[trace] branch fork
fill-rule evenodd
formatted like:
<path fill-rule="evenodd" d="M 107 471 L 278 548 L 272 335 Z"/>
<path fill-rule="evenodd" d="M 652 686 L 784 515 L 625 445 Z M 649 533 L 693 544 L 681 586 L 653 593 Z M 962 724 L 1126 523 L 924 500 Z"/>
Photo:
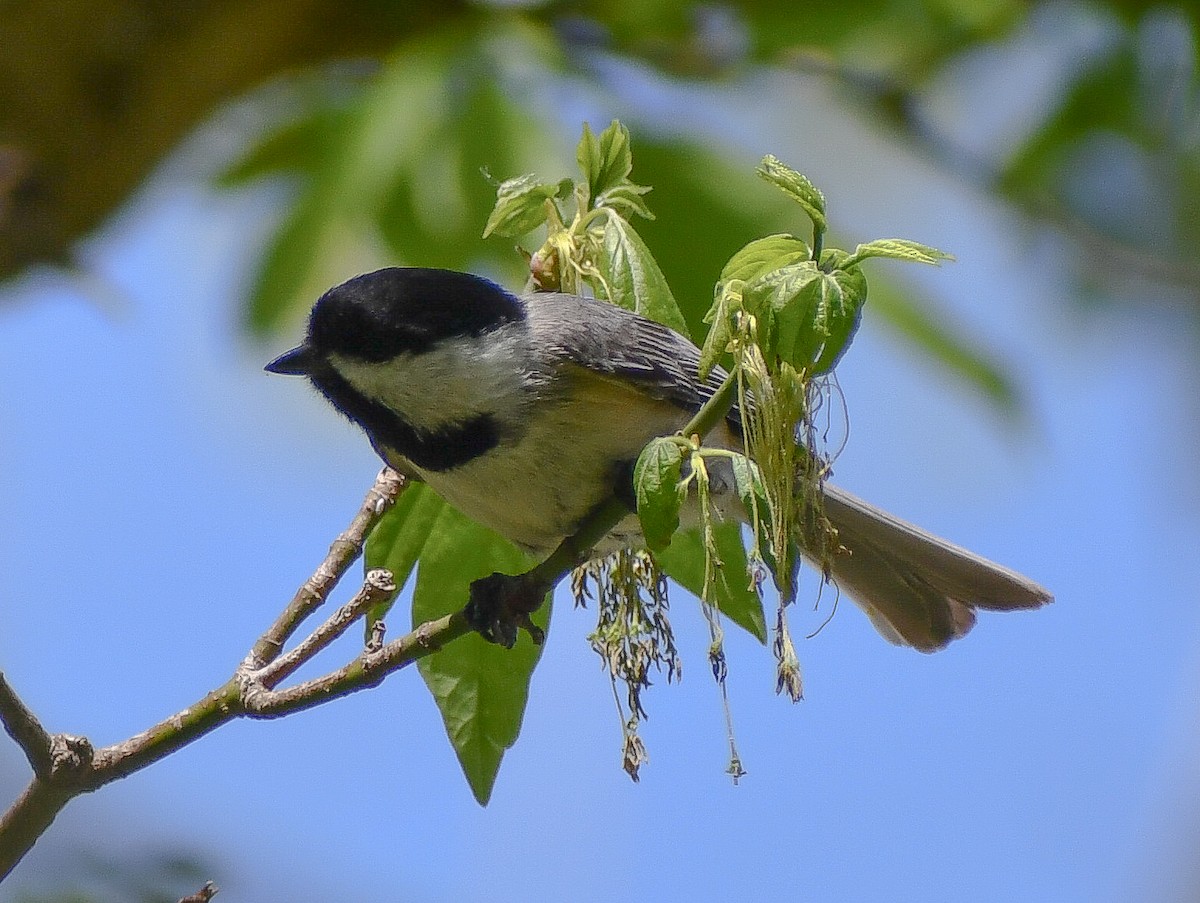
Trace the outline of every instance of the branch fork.
<path fill-rule="evenodd" d="M 588 558 L 593 548 L 631 509 L 615 497 L 602 504 L 546 559 L 523 575 L 495 574 L 472 583 L 470 598 L 462 609 L 420 626 L 393 641 L 384 642 L 384 624 L 375 622 L 365 648 L 343 666 L 323 675 L 280 690 L 280 684 L 332 643 L 376 605 L 389 599 L 397 590 L 392 574 L 384 570 L 369 571 L 357 593 L 290 650 L 284 651 L 302 623 L 318 610 L 353 562 L 361 556 L 367 536 L 407 485 L 407 478 L 388 468 L 382 469 L 348 528 L 334 540 L 326 557 L 296 593 L 274 623 L 259 637 L 227 682 L 194 703 L 139 734 L 110 746 L 95 749 L 87 737 L 49 733 L 0 672 L 0 723 L 25 754 L 34 776 L 24 792 L 0 820 L 0 881 L 7 877 L 71 799 L 141 770 L 240 716 L 264 720 L 281 717 L 382 683 L 386 677 L 474 630 L 509 647 L 523 628 L 540 644 L 545 634 L 529 619 L 548 593 L 565 575 Z M 730 378 L 686 427 L 686 435 L 706 433 L 733 403 Z"/>
<path fill-rule="evenodd" d="M 378 684 L 390 674 L 469 630 L 460 614 L 427 625 L 384 645 L 382 622 L 372 628 L 376 642 L 339 669 L 281 690 L 280 684 L 346 632 L 367 610 L 396 594 L 393 576 L 385 570 L 371 570 L 356 594 L 290 650 L 284 650 L 303 622 L 325 603 L 333 589 L 362 551 L 367 535 L 404 489 L 406 479 L 386 467 L 378 476 L 348 528 L 332 543 L 328 554 L 276 620 L 254 644 L 228 681 L 191 705 L 125 741 L 98 749 L 84 736 L 49 733 L 0 673 L 0 723 L 24 752 L 34 777 L 19 799 L 0 820 L 0 880 L 7 876 L 71 799 L 140 770 L 237 717 L 275 718 Z"/>

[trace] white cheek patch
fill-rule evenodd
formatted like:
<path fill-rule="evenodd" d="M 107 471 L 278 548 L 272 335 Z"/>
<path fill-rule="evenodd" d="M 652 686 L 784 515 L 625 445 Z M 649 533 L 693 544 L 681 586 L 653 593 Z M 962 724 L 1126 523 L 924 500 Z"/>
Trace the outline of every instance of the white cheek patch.
<path fill-rule="evenodd" d="M 445 425 L 460 423 L 480 415 L 497 415 L 503 420 L 515 415 L 525 399 L 528 374 L 520 365 L 528 358 L 528 337 L 522 326 L 507 325 L 478 337 L 455 337 L 441 341 L 425 352 L 414 354 L 402 354 L 388 361 L 372 363 L 336 354 L 330 355 L 329 361 L 341 376 L 361 393 L 393 410 L 419 431 L 435 432 Z"/>

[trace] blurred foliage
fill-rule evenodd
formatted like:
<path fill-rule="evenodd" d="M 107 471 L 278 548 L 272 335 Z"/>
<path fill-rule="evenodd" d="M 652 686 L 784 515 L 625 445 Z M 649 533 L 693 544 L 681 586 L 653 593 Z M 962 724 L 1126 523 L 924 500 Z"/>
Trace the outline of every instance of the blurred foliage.
<path fill-rule="evenodd" d="M 842 86 L 845 98 L 943 163 L 1016 205 L 1031 223 L 1048 225 L 1073 238 L 1079 278 L 1100 284 L 1161 284 L 1199 298 L 1200 91 L 1196 68 L 1197 10 L 1119 0 L 1087 2 L 991 0 L 850 0 L 835 7 L 769 0 L 724 3 L 630 0 L 510 4 L 304 0 L 174 4 L 153 0 L 66 0 L 0 6 L 0 275 L 15 274 L 34 263 L 70 261 L 73 246 L 124 202 L 162 158 L 221 105 L 271 81 L 291 88 L 258 96 L 265 132 L 224 178 L 231 185 L 274 174 L 295 184 L 294 202 L 265 253 L 246 321 L 259 332 L 300 314 L 328 284 L 381 263 L 404 262 L 481 270 L 511 285 L 525 276 L 507 240 L 479 238 L 494 191 L 481 173 L 563 172 L 578 122 L 566 122 L 554 88 L 570 81 L 605 88 L 598 60 L 632 59 L 698 84 L 758 70 L 787 69 Z M 640 148 L 638 182 L 654 186 L 658 220 L 643 230 L 696 335 L 720 262 L 750 237 L 747 210 L 781 209 L 715 136 L 704 146 L 656 136 L 646 124 L 635 126 Z M 1022 65 L 1011 48 L 1033 30 L 1057 36 L 1086 27 L 1103 33 L 1074 64 L 1003 159 L 981 161 L 969 155 L 960 136 L 935 124 L 927 108 L 932 85 L 983 53 Z M 1001 369 L 896 281 L 878 310 L 929 355 L 1011 410 L 1015 396 Z"/>
<path fill-rule="evenodd" d="M 238 184 L 272 174 L 290 173 L 300 185 L 295 202 L 268 249 L 248 309 L 250 326 L 258 331 L 277 327 L 283 317 L 309 306 L 336 273 L 351 275 L 397 259 L 453 269 L 483 267 L 510 281 L 523 269 L 506 242 L 484 245 L 479 237 L 494 202 L 495 190 L 480 170 L 486 166 L 504 174 L 535 169 L 545 165 L 548 125 L 509 100 L 505 88 L 524 67 L 536 67 L 549 75 L 559 61 L 555 48 L 540 31 L 514 18 L 453 24 L 398 46 L 374 77 L 359 84 L 357 92 L 319 92 L 310 109 L 272 134 L 224 175 L 225 184 Z"/>
<path fill-rule="evenodd" d="M 147 854 L 125 854 L 119 858 L 111 855 L 75 854 L 71 863 L 56 872 L 52 880 L 47 878 L 27 882 L 25 889 L 17 890 L 12 903 L 177 903 L 180 899 L 197 891 L 211 875 L 209 867 L 190 854 L 177 852 Z"/>
<path fill-rule="evenodd" d="M 1197 70 L 1197 34 L 1194 21 L 1180 10 L 1158 8 L 1124 26 L 1108 21 L 1106 43 L 1065 89 L 1059 104 L 999 174 L 999 188 L 1037 212 L 1072 230 L 1098 257 L 1118 254 L 1122 265 L 1139 264 L 1152 275 L 1200 288 L 1200 110 L 1200 74 Z"/>
<path fill-rule="evenodd" d="M 1165 290 L 1180 293 L 1194 305 L 1200 303 L 1200 72 L 1197 66 L 1200 13 L 1194 5 L 1125 2 L 1093 3 L 1046 2 L 1032 5 L 1001 39 L 982 42 L 944 60 L 945 70 L 987 56 L 1008 77 L 1016 77 L 1032 45 L 1056 54 L 1061 72 L 1024 134 L 1005 136 L 1004 149 L 991 156 L 971 151 L 970 123 L 944 128 L 929 114 L 926 94 L 931 80 L 910 80 L 852 60 L 818 63 L 802 56 L 792 58 L 797 67 L 837 78 L 866 109 L 887 119 L 906 138 L 935 161 L 1011 203 L 1034 226 L 1049 226 L 1067 238 L 1076 257 L 1067 261 L 1083 291 L 1140 300 Z"/>

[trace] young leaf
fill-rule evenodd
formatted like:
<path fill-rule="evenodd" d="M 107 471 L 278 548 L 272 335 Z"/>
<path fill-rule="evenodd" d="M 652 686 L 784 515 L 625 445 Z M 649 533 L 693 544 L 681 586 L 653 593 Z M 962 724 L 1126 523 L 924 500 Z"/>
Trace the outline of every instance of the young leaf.
<path fill-rule="evenodd" d="M 713 584 L 714 600 L 723 615 L 762 642 L 766 642 L 767 634 L 762 601 L 753 587 L 739 523 L 731 522 L 715 524 L 713 531 L 721 566 Z M 702 538 L 698 529 L 676 532 L 669 546 L 654 553 L 655 560 L 670 578 L 699 598 L 704 589 L 705 555 Z"/>
<path fill-rule="evenodd" d="M 713 306 L 703 320 L 711 324 L 702 348 L 698 369 L 699 379 L 706 379 L 725 353 L 734 330 L 734 318 L 738 311 L 742 309 L 742 283 L 738 282 L 733 284 L 722 282 L 718 287 L 717 297 Z"/>
<path fill-rule="evenodd" d="M 679 485 L 684 450 L 671 438 L 660 438 L 651 441 L 643 450 L 636 463 L 634 471 L 634 487 L 637 504 L 637 511 L 647 546 L 653 550 L 667 546 L 679 525 L 679 513 L 683 498 Z"/>
<path fill-rule="evenodd" d="M 601 268 L 610 301 L 663 324 L 684 335 L 688 335 L 686 324 L 666 280 L 645 243 L 629 223 L 611 210 L 606 212 L 603 234 Z"/>
<path fill-rule="evenodd" d="M 814 375 L 820 375 L 833 369 L 849 346 L 861 322 L 862 309 L 867 297 L 867 284 L 864 274 L 857 266 L 850 269 L 837 269 L 823 278 L 836 286 L 836 293 L 830 289 L 829 296 L 838 295 L 837 308 L 833 310 L 832 303 L 818 313 L 825 315 L 822 324 L 825 340 L 819 354 L 814 361 L 810 355 L 811 371 Z"/>
<path fill-rule="evenodd" d="M 595 207 L 608 207 L 628 221 L 635 214 L 651 221 L 655 218 L 643 199 L 643 195 L 647 194 L 652 189 L 648 186 L 642 186 L 626 181 L 602 192 L 595 198 Z"/>
<path fill-rule="evenodd" d="M 736 489 L 748 517 L 756 516 L 763 520 L 769 519 L 769 504 L 765 488 L 757 465 L 745 455 L 735 453 L 731 461 Z"/>
<path fill-rule="evenodd" d="M 763 159 L 756 171 L 765 180 L 775 185 L 799 203 L 812 221 L 817 232 L 826 231 L 825 204 L 824 196 L 807 177 L 791 168 L 772 155 L 767 155 Z"/>
<path fill-rule="evenodd" d="M 589 190 L 590 206 L 594 207 L 602 193 L 623 183 L 632 171 L 632 156 L 628 129 L 617 120 L 613 120 L 609 127 L 604 130 L 598 138 L 592 133 L 588 124 L 584 122 L 581 138 L 577 148 L 577 160 Z"/>
<path fill-rule="evenodd" d="M 761 526 L 770 526 L 771 519 L 770 501 L 757 464 L 746 455 L 736 454 L 732 459 L 732 468 L 736 489 L 749 519 L 757 518 Z M 760 533 L 761 543 L 759 551 L 771 573 L 776 570 L 774 553 L 764 533 Z"/>
<path fill-rule="evenodd" d="M 786 234 L 774 234 L 750 242 L 733 255 L 722 270 L 720 281 L 727 282 L 737 279 L 750 282 L 782 267 L 811 259 L 811 252 L 807 244 L 794 236 Z"/>
<path fill-rule="evenodd" d="M 747 308 L 753 311 L 766 307 L 778 312 L 783 310 L 811 289 L 814 283 L 820 279 L 822 273 L 815 261 L 804 259 L 769 271 L 747 284 L 743 293 Z"/>
<path fill-rule="evenodd" d="M 504 752 L 516 743 L 528 696 L 529 681 L 543 649 L 522 638 L 512 650 L 488 643 L 477 635 L 466 636 L 418 662 L 419 669 L 440 710 L 449 737 L 477 802 L 487 805 Z M 413 596 L 413 621 L 419 624 L 461 608 L 468 595 L 470 582 L 495 572 L 519 573 L 530 564 L 525 554 L 487 529 L 472 522 L 449 506 L 445 506 L 432 528 L 418 564 L 416 587 Z M 531 617 L 544 630 L 549 619 L 549 595 L 546 604 Z"/>
<path fill-rule="evenodd" d="M 519 238 L 545 222 L 545 200 L 557 197 L 560 190 L 560 184 L 547 184 L 539 182 L 535 173 L 506 180 L 498 186 L 496 202 L 485 227 L 482 238 L 493 234 L 511 238 Z"/>
<path fill-rule="evenodd" d="M 815 288 L 823 276 L 814 261 L 805 259 L 768 272 L 745 286 L 743 300 L 746 309 L 758 316 L 760 341 L 764 349 L 783 359 L 791 361 L 805 353 L 805 349 L 815 351 L 821 340 L 814 323 Z"/>
<path fill-rule="evenodd" d="M 954 260 L 953 255 L 941 251 L 935 248 L 913 241 L 901 239 L 878 239 L 857 246 L 854 252 L 842 266 L 849 268 L 868 258 L 876 257 L 938 265 L 945 260 Z"/>

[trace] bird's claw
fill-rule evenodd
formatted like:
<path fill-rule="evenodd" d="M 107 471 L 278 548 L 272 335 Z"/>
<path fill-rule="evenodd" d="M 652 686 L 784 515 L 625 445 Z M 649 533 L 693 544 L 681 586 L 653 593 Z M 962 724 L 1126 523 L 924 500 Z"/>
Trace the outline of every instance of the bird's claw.
<path fill-rule="evenodd" d="M 486 640 L 510 649 L 515 645 L 519 629 L 526 629 L 535 645 L 544 643 L 545 632 L 532 621 L 530 615 L 542 605 L 547 589 L 543 584 L 529 579 L 524 575 L 494 573 L 471 583 L 470 596 L 465 612 L 469 624 Z"/>

